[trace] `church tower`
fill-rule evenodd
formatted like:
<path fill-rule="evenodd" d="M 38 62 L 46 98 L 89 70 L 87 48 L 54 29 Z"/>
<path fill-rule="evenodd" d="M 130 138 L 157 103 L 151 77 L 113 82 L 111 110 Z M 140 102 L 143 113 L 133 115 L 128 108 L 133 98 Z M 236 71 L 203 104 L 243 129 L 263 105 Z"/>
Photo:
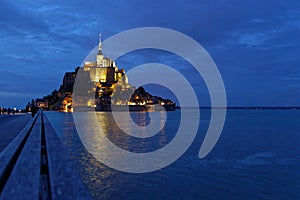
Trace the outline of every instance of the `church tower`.
<path fill-rule="evenodd" d="M 102 36 L 103 35 L 99 34 L 99 39 L 98 52 L 96 60 L 98 68 L 99 67 L 104 67 L 103 64 L 104 64 L 103 60 L 104 62 L 104 56 L 102 50 Z"/>

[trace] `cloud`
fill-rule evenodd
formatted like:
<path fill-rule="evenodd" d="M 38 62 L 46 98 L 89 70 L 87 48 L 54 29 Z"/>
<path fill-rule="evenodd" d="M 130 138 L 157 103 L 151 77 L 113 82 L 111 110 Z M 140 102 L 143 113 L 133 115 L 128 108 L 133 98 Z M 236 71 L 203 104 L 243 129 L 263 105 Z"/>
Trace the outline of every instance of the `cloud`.
<path fill-rule="evenodd" d="M 7 97 L 10 98 L 29 98 L 29 99 L 33 97 L 34 96 L 35 96 L 37 95 L 33 93 L 29 93 L 25 92 L 27 93 L 14 92 L 0 91 L 0 95 L 5 98 Z"/>
<path fill-rule="evenodd" d="M 246 45 L 247 48 L 252 48 L 250 47 L 266 49 L 270 48 L 274 48 L 274 46 L 269 44 L 268 40 L 269 41 L 275 38 L 279 35 L 280 35 L 280 32 L 275 30 L 270 31 L 261 33 L 250 33 L 244 34 L 239 37 L 238 42 L 239 44 Z"/>

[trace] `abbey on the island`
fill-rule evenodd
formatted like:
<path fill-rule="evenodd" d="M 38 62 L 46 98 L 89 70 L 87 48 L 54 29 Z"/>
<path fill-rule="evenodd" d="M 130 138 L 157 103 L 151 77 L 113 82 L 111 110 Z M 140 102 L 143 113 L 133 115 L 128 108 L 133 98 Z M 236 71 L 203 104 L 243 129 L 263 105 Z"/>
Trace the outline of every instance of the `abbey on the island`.
<path fill-rule="evenodd" d="M 146 111 L 156 109 L 156 103 L 162 106 L 167 110 L 175 110 L 175 103 L 168 99 L 164 99 L 160 97 L 151 95 L 142 87 L 136 88 L 128 84 L 128 79 L 124 69 L 119 69 L 115 62 L 111 59 L 103 54 L 102 42 L 102 38 L 100 33 L 99 38 L 98 51 L 95 60 L 90 61 L 86 61 L 82 67 L 77 67 L 74 72 L 68 72 L 64 74 L 63 82 L 58 91 L 54 90 L 51 95 L 45 96 L 44 98 L 49 104 L 49 109 L 68 112 L 72 112 L 74 106 L 72 97 L 74 85 L 78 71 L 83 68 L 83 72 L 88 76 L 92 84 L 93 90 L 95 93 L 95 99 L 90 99 L 85 103 L 78 106 L 86 106 L 94 108 L 97 111 L 111 111 L 111 105 L 117 105 L 121 109 L 125 106 L 129 106 L 129 109 L 133 111 Z"/>
<path fill-rule="evenodd" d="M 102 37 L 100 33 L 99 38 L 98 52 L 96 58 L 96 62 L 90 61 L 86 61 L 84 64 L 84 70 L 90 72 L 90 77 L 93 82 L 101 83 L 103 85 L 108 86 L 118 82 L 119 80 L 123 78 L 126 83 L 128 83 L 127 77 L 124 69 L 119 70 L 117 66 L 116 65 L 115 61 L 111 60 L 110 58 L 103 55 L 102 42 Z"/>

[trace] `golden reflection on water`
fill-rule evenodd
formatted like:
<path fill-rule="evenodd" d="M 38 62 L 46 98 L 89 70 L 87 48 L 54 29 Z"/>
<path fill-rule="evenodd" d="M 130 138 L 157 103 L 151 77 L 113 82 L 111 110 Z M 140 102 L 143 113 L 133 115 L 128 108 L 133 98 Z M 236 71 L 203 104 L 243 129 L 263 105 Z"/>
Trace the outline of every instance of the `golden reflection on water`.
<path fill-rule="evenodd" d="M 100 112 L 96 114 L 99 125 L 106 136 L 115 144 L 123 149 L 128 150 L 147 151 L 147 145 L 152 144 L 156 144 L 160 148 L 167 144 L 167 140 L 165 134 L 164 120 L 160 120 L 160 132 L 156 134 L 155 138 L 146 138 L 144 139 L 140 138 L 132 137 L 124 132 L 129 132 L 133 130 L 133 127 L 131 127 L 130 119 L 124 118 L 116 124 L 112 114 L 108 112 Z M 140 135 L 146 134 L 147 129 L 144 127 L 151 122 L 147 112 L 132 112 L 131 115 L 135 123 L 141 128 L 138 130 Z M 98 140 L 98 138 L 93 138 L 99 142 L 99 146 L 104 146 L 103 141 Z M 120 128 L 118 127 L 122 127 L 122 131 Z M 94 137 L 98 137 L 95 134 Z"/>
<path fill-rule="evenodd" d="M 117 198 L 119 197 L 116 191 L 123 191 L 124 187 L 130 188 L 131 181 L 137 181 L 140 179 L 134 179 L 135 175 L 120 172 L 110 168 L 103 164 L 94 157 L 85 148 L 82 141 L 77 132 L 74 123 L 72 115 L 65 115 L 57 116 L 53 117 L 54 123 L 59 125 L 64 131 L 59 130 L 56 132 L 63 133 L 60 137 L 67 148 L 73 161 L 76 161 L 75 165 L 80 174 L 80 176 L 83 181 L 88 187 L 92 195 L 96 199 L 110 199 L 112 194 Z M 90 138 L 88 140 L 92 142 L 95 151 L 101 152 L 107 156 L 110 156 L 111 149 L 107 148 L 105 141 L 98 135 L 100 134 L 105 135 L 111 141 L 119 147 L 125 150 L 129 150 L 135 152 L 146 152 L 153 151 L 167 145 L 172 137 L 172 130 L 170 133 L 170 126 L 165 130 L 165 124 L 162 119 L 160 122 L 161 131 L 156 135 L 150 138 L 134 138 L 121 131 L 115 122 L 111 113 L 107 112 L 97 112 L 94 116 L 90 115 L 88 121 L 92 120 L 92 116 L 96 122 L 101 126 L 102 133 L 97 129 L 100 127 L 92 126 L 89 127 L 89 133 L 85 136 Z M 130 115 L 139 126 L 144 126 L 148 124 L 150 119 L 147 112 L 137 112 Z M 129 119 L 124 118 L 122 121 L 122 126 L 125 127 L 130 128 Z M 91 125 L 94 123 L 89 123 L 81 125 Z M 114 159 L 121 159 L 116 156 Z M 147 185 L 147 180 L 143 184 Z M 144 132 L 142 128 L 140 132 Z"/>
<path fill-rule="evenodd" d="M 56 129 L 59 137 L 63 143 L 71 159 L 75 162 L 74 165 L 79 172 L 81 178 L 88 187 L 92 195 L 96 199 L 110 199 L 112 194 L 117 198 L 118 194 L 115 193 L 126 185 L 128 186 L 128 180 L 132 178 L 129 174 L 125 174 L 110 168 L 103 164 L 95 158 L 84 147 L 77 133 L 72 114 L 60 113 L 52 113 L 50 112 L 46 114 L 51 118 L 51 122 Z M 135 150 L 140 152 L 146 150 L 150 151 L 148 147 L 154 147 L 154 149 L 162 147 L 167 144 L 167 137 L 165 133 L 164 122 L 165 121 L 161 120 L 161 130 L 155 137 L 144 139 L 134 138 L 122 132 L 115 122 L 111 113 L 107 112 L 98 112 L 96 115 L 96 119 L 101 127 L 105 135 L 118 146 L 126 150 Z M 87 136 L 89 137 L 97 151 L 101 151 L 109 156 L 110 149 L 106 148 L 103 140 L 99 136 L 100 133 L 97 129 L 97 127 L 90 127 L 90 132 Z M 141 126 L 146 126 L 149 122 L 148 112 L 138 112 L 130 114 L 136 123 Z M 122 124 L 124 128 L 127 124 L 129 130 L 128 119 L 123 119 Z"/>
<path fill-rule="evenodd" d="M 90 191 L 91 195 L 96 199 L 109 199 L 111 194 L 119 188 L 123 181 L 119 180 L 116 180 L 115 176 L 119 174 L 117 171 L 107 167 L 97 160 L 89 153 L 86 150 L 82 145 L 81 141 L 78 137 L 75 127 L 73 119 L 71 114 L 65 114 L 61 115 L 56 113 L 56 117 L 51 118 L 52 123 L 59 126 L 54 126 L 58 135 L 60 139 L 64 145 L 65 149 L 68 153 L 70 158 L 74 163 L 79 173 L 82 180 L 87 186 Z M 100 123 L 104 123 L 106 127 L 114 128 L 111 131 L 117 131 L 113 126 L 109 126 L 110 117 L 107 115 L 101 119 L 106 119 Z M 110 131 L 108 128 L 107 131 Z M 101 144 L 98 145 L 101 146 Z"/>
<path fill-rule="evenodd" d="M 102 131 L 97 130 L 97 127 L 89 127 L 88 141 L 91 141 L 92 149 L 96 152 L 102 152 L 102 155 L 110 156 L 113 149 L 108 149 L 106 142 L 98 134 L 104 134 L 116 145 L 126 150 L 144 151 L 153 145 L 160 148 L 167 144 L 167 139 L 164 127 L 165 123 L 161 119 L 160 126 L 161 130 L 155 139 L 151 138 L 143 139 L 134 138 L 124 133 L 115 122 L 111 113 L 107 112 L 96 112 L 96 119 Z M 82 152 L 80 162 L 83 167 L 81 171 L 82 177 L 84 181 L 87 185 L 93 185 L 90 189 L 93 196 L 96 198 L 106 199 L 105 194 L 109 195 L 122 186 L 123 182 L 127 179 L 116 179 L 115 176 L 120 176 L 119 172 L 108 167 L 101 163 L 90 154 L 86 155 L 86 152 Z M 144 112 L 136 112 L 131 115 L 136 123 L 141 126 L 141 132 L 145 130 L 142 127 L 147 125 L 149 122 L 148 113 Z M 129 119 L 124 118 L 121 123 L 122 127 L 129 130 L 130 126 Z M 86 115 L 90 117 L 87 121 L 91 121 L 95 119 L 93 115 Z M 122 160 L 121 154 L 120 157 L 114 157 L 114 160 Z M 102 191 L 97 190 L 96 188 L 101 188 Z M 91 122 L 90 126 L 95 122 Z"/>

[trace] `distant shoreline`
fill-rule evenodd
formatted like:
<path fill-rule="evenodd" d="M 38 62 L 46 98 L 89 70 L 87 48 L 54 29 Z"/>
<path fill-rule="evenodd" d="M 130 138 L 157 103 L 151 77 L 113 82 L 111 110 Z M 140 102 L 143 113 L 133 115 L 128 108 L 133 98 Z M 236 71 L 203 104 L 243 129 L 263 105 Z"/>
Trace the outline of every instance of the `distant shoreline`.
<path fill-rule="evenodd" d="M 215 107 L 205 106 L 201 106 L 198 108 L 203 109 L 219 109 L 236 110 L 300 110 L 300 106 L 229 106 L 225 108 L 226 107 Z M 24 113 L 26 112 L 20 112 L 22 113 L 10 114 L 4 113 L 6 114 L 1 113 L 0 116 L 1 116 L 0 119 L 4 117 L 8 117 L 14 115 L 26 114 Z M 179 110 L 183 108 L 193 109 L 198 107 L 187 106 L 188 107 L 181 107 L 177 106 L 176 105 L 175 110 Z M 102 111 L 98 111 L 96 112 L 100 112 Z M 62 111 L 57 111 L 60 112 Z"/>
<path fill-rule="evenodd" d="M 198 107 L 201 109 L 220 109 L 237 110 L 300 110 L 300 106 L 236 106 L 220 107 L 202 106 Z M 183 107 L 186 108 L 196 108 L 194 107 Z M 184 108 L 182 107 L 178 108 L 180 109 Z"/>

